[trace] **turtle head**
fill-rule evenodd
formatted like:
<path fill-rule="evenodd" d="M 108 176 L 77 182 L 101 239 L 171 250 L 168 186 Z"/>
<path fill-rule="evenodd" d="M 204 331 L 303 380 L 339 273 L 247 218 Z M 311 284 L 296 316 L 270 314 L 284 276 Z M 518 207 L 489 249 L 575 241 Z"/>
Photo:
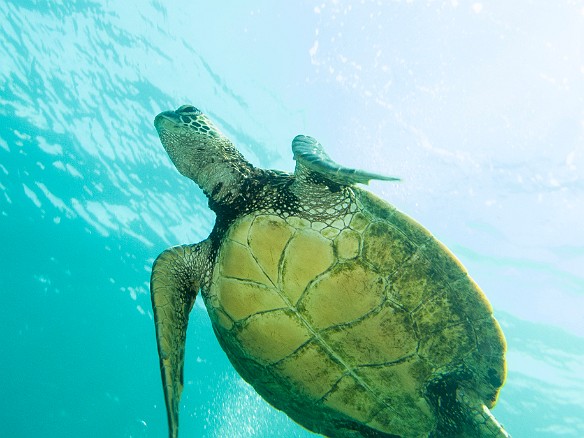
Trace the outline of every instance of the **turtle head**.
<path fill-rule="evenodd" d="M 204 143 L 209 138 L 218 139 L 224 137 L 205 114 L 195 107 L 191 105 L 183 105 L 175 111 L 165 111 L 157 115 L 154 121 L 154 124 L 160 136 L 173 134 L 181 136 L 187 136 L 192 139 L 195 143 Z M 166 146 L 163 141 L 163 145 Z"/>
<path fill-rule="evenodd" d="M 192 105 L 183 105 L 175 111 L 164 111 L 156 116 L 154 123 L 162 143 L 172 161 L 180 173 L 196 182 L 210 198 L 219 203 L 228 202 L 238 195 L 241 182 L 254 168 L 237 150 L 229 139 L 220 132 L 206 115 Z"/>

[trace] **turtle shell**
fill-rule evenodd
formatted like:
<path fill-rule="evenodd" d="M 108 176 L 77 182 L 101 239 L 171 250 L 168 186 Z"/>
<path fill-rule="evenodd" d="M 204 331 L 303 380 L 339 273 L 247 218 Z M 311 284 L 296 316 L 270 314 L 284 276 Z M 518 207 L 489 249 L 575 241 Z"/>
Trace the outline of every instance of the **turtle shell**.
<path fill-rule="evenodd" d="M 270 211 L 247 214 L 233 222 L 222 240 L 209 286 L 203 294 L 217 337 L 237 371 L 270 403 L 310 430 L 329 436 L 426 436 L 436 429 L 438 410 L 433 404 L 434 394 L 448 376 L 456 375 L 457 381 L 488 407 L 493 406 L 505 375 L 503 336 L 485 296 L 451 252 L 419 224 L 369 193 L 356 189 L 356 203 L 352 211 L 327 223 L 310 221 L 296 216 L 283 217 Z"/>

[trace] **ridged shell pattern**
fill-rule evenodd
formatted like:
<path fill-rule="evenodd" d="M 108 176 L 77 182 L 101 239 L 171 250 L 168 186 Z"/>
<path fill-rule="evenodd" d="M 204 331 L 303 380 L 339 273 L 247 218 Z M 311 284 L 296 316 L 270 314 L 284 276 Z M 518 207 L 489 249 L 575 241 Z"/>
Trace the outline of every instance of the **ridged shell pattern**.
<path fill-rule="evenodd" d="M 328 223 L 312 222 L 297 217 L 263 213 L 250 214 L 239 219 L 231 226 L 220 248 L 210 287 L 203 293 L 217 336 L 237 370 L 270 402 L 296 419 L 313 415 L 331 415 L 341 422 L 353 422 L 384 433 L 402 436 L 425 436 L 436 427 L 433 411 L 424 395 L 428 381 L 439 372 L 463 365 L 473 370 L 479 380 L 494 379 L 479 395 L 488 403 L 495 400 L 502 373 L 500 336 L 490 306 L 479 289 L 448 250 L 419 225 L 397 211 L 390 218 L 380 218 L 360 208 Z M 310 427 L 311 421 L 304 418 L 303 423 Z"/>

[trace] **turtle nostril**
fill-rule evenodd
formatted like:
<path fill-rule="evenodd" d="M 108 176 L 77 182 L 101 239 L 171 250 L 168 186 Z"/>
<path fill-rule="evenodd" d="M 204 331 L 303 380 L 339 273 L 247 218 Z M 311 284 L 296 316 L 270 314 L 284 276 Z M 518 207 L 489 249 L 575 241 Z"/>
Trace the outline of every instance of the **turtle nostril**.
<path fill-rule="evenodd" d="M 191 105 L 182 105 L 182 106 L 178 108 L 176 112 L 182 114 L 198 114 L 202 113 L 195 107 Z"/>

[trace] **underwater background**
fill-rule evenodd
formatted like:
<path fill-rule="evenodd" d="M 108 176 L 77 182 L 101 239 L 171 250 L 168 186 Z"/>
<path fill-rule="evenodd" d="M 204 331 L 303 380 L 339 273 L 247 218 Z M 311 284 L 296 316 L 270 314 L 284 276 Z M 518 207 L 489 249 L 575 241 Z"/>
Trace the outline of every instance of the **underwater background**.
<path fill-rule="evenodd" d="M 257 166 L 293 171 L 290 141 L 298 132 L 317 137 L 333 158 L 345 165 L 402 177 L 402 183 L 372 182 L 370 189 L 419 221 L 454 251 L 490 299 L 508 340 L 508 378 L 494 413 L 514 437 L 584 437 L 584 0 L 563 0 L 234 1 L 181 1 L 0 0 L 0 415 L 0 437 L 161 437 L 166 435 L 166 420 L 148 286 L 152 261 L 167 246 L 200 241 L 210 232 L 214 219 L 199 188 L 176 171 L 159 142 L 152 122 L 156 113 L 188 103 L 203 109 Z M 234 372 L 215 339 L 200 299 L 190 316 L 181 417 L 181 437 L 314 437 L 265 403 Z"/>

